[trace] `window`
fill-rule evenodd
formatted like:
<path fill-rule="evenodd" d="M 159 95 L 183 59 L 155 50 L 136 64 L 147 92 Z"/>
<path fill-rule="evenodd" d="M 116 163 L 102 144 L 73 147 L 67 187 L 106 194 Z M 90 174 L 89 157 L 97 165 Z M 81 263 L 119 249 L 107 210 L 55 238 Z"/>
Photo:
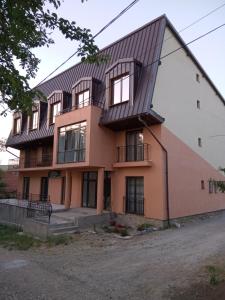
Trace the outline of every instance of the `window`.
<path fill-rule="evenodd" d="M 196 81 L 199 82 L 200 82 L 200 76 L 197 72 L 196 74 Z"/>
<path fill-rule="evenodd" d="M 77 93 L 76 100 L 76 108 L 81 108 L 89 105 L 90 103 L 90 94 L 89 90 L 87 90 L 82 92 L 78 94 Z"/>
<path fill-rule="evenodd" d="M 200 109 L 200 102 L 201 101 L 197 100 L 197 108 Z"/>
<path fill-rule="evenodd" d="M 55 117 L 60 113 L 61 109 L 61 103 L 59 102 L 52 104 L 51 107 L 50 123 L 51 124 L 55 123 Z"/>
<path fill-rule="evenodd" d="M 112 104 L 116 104 L 124 102 L 129 100 L 129 74 L 127 74 L 115 79 L 113 79 L 112 82 Z"/>
<path fill-rule="evenodd" d="M 143 135 L 142 131 L 138 130 L 140 131 L 135 131 L 127 132 L 126 137 L 126 161 L 140 161 L 144 160 L 144 152 Z"/>
<path fill-rule="evenodd" d="M 31 118 L 31 124 L 30 129 L 33 130 L 38 128 L 38 111 L 33 111 Z"/>
<path fill-rule="evenodd" d="M 144 214 L 144 177 L 126 177 L 126 212 L 128 213 L 132 213 L 142 215 Z"/>
<path fill-rule="evenodd" d="M 21 118 L 20 117 L 15 119 L 14 120 L 14 126 L 13 130 L 14 134 L 19 134 L 21 129 Z"/>
<path fill-rule="evenodd" d="M 198 146 L 201 147 L 202 147 L 202 140 L 199 136 L 198 141 Z"/>
<path fill-rule="evenodd" d="M 204 180 L 201 180 L 201 189 L 204 190 L 205 189 L 205 185 Z"/>
<path fill-rule="evenodd" d="M 65 163 L 74 162 L 85 161 L 85 151 L 86 129 L 86 122 L 83 122 L 79 123 L 60 128 L 59 130 L 58 149 L 58 163 Z"/>

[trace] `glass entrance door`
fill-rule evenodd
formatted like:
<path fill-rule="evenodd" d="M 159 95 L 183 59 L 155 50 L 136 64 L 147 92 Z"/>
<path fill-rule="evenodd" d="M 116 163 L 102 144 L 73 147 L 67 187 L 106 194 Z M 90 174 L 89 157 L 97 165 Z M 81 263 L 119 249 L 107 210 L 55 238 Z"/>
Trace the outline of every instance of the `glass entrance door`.
<path fill-rule="evenodd" d="M 85 207 L 92 208 L 96 208 L 97 206 L 97 172 L 84 172 L 83 175 L 83 182 L 82 201 L 82 206 Z"/>
<path fill-rule="evenodd" d="M 48 177 L 42 177 L 41 180 L 41 190 L 40 197 L 40 201 L 48 201 Z"/>
<path fill-rule="evenodd" d="M 142 177 L 127 177 L 126 180 L 126 212 L 129 213 L 137 214 L 142 215 L 144 214 L 144 178 Z"/>
<path fill-rule="evenodd" d="M 23 180 L 23 191 L 22 198 L 28 200 L 29 198 L 29 194 L 30 178 L 28 177 L 24 177 Z"/>

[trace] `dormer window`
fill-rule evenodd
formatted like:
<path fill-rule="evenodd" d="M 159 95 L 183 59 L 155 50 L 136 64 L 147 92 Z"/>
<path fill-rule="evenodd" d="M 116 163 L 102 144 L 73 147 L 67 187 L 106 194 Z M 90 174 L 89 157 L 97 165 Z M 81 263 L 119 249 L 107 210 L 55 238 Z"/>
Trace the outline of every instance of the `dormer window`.
<path fill-rule="evenodd" d="M 127 101 L 130 99 L 129 94 L 129 89 L 130 83 L 129 78 L 129 74 L 124 74 L 126 75 L 123 75 L 118 78 L 112 80 L 112 89 L 111 87 L 112 92 L 111 103 L 112 105 Z"/>
<path fill-rule="evenodd" d="M 13 132 L 15 135 L 18 134 L 20 134 L 21 130 L 21 118 L 19 117 L 14 119 Z"/>
<path fill-rule="evenodd" d="M 135 94 L 137 85 L 138 79 L 140 75 L 141 67 L 141 63 L 136 60 L 137 59 L 131 58 L 122 58 L 117 61 L 110 66 L 106 71 L 106 96 L 105 109 L 107 109 L 111 106 L 128 102 L 127 105 L 132 106 L 134 103 Z"/>
<path fill-rule="evenodd" d="M 90 103 L 90 93 L 89 89 L 87 90 L 77 94 L 76 97 L 76 108 L 81 108 L 89 105 Z"/>
<path fill-rule="evenodd" d="M 31 118 L 31 122 L 30 125 L 31 123 L 30 129 L 33 130 L 37 129 L 38 127 L 38 111 L 36 110 L 37 111 L 33 111 Z"/>
<path fill-rule="evenodd" d="M 55 123 L 55 118 L 58 114 L 59 116 L 59 114 L 61 110 L 61 102 L 59 102 L 51 104 L 50 120 L 50 124 L 51 124 Z"/>

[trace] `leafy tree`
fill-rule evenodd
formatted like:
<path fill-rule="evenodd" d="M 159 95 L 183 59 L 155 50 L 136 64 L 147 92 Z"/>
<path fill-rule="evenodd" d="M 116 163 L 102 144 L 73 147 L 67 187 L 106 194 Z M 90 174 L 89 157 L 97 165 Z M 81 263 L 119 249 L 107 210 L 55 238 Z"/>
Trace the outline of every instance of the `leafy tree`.
<path fill-rule="evenodd" d="M 0 0 L 0 103 L 2 107 L 6 105 L 10 109 L 15 110 L 30 111 L 32 106 L 32 98 L 43 96 L 36 90 L 31 90 L 29 84 L 29 80 L 35 77 L 40 60 L 35 56 L 32 50 L 36 48 L 50 45 L 54 42 L 49 33 L 57 29 L 62 33 L 65 38 L 80 42 L 77 54 L 83 60 L 87 59 L 88 62 L 97 62 L 100 57 L 98 54 L 98 48 L 95 44 L 89 29 L 81 28 L 73 21 L 72 22 L 57 15 L 56 10 L 60 7 L 62 0 Z M 18 71 L 18 65 L 23 69 L 24 76 Z M 6 110 L 2 109 L 1 115 L 5 114 Z"/>
<path fill-rule="evenodd" d="M 4 152 L 6 149 L 5 148 L 6 140 L 4 138 L 0 138 L 0 152 Z"/>

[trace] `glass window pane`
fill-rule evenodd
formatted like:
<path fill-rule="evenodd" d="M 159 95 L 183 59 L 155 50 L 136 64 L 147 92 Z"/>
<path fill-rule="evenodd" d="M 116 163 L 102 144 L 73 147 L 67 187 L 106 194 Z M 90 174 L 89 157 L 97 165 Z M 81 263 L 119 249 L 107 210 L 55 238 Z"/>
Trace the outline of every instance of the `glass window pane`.
<path fill-rule="evenodd" d="M 122 102 L 125 101 L 129 100 L 129 75 L 122 77 L 122 100 L 121 100 Z"/>
<path fill-rule="evenodd" d="M 90 95 L 89 94 L 89 90 L 88 90 L 84 92 L 84 106 L 88 106 L 89 105 L 89 101 Z"/>
<path fill-rule="evenodd" d="M 84 96 L 83 93 L 82 93 L 78 95 L 78 107 L 83 107 L 84 100 Z"/>
<path fill-rule="evenodd" d="M 117 79 L 119 80 L 114 80 L 113 83 L 113 104 L 116 104 L 121 102 L 121 79 Z"/>

